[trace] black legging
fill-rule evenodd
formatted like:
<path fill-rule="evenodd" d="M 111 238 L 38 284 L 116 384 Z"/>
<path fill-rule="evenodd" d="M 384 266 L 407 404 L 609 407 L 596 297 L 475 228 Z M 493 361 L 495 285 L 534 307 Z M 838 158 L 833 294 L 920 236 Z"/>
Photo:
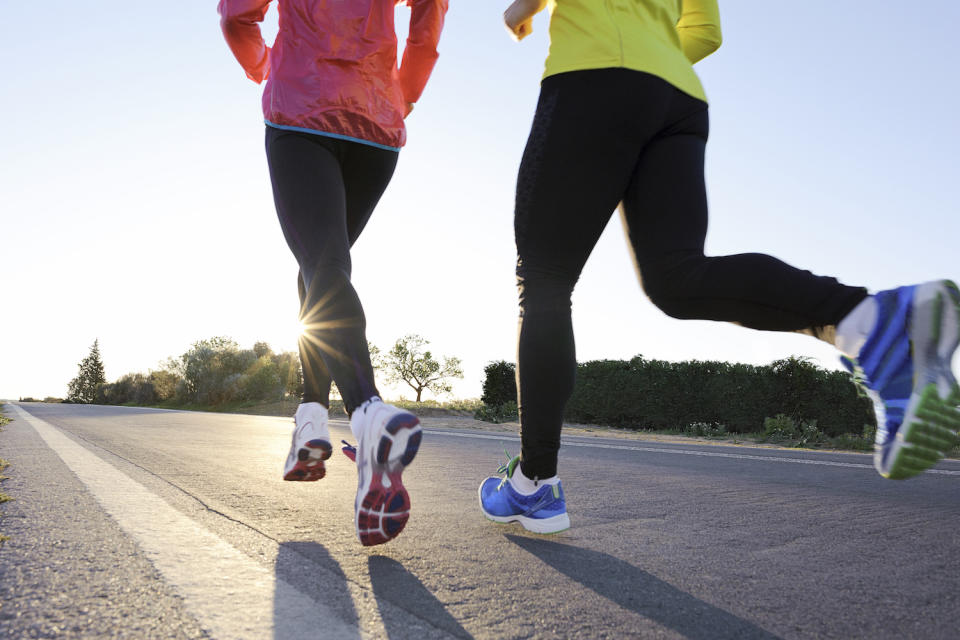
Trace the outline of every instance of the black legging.
<path fill-rule="evenodd" d="M 668 315 L 679 318 L 727 321 L 756 329 L 782 331 L 808 330 L 813 333 L 836 323 L 866 296 L 866 289 L 841 285 L 835 278 L 816 276 L 759 253 L 706 258 L 703 251 L 707 225 L 707 204 L 704 179 L 704 155 L 708 132 L 708 106 L 655 76 L 622 68 L 561 73 L 545 79 L 519 171 L 516 196 L 515 229 L 518 253 L 517 272 L 520 301 L 517 372 L 522 441 L 522 468 L 526 476 L 544 478 L 555 475 L 563 412 L 573 388 L 576 365 L 571 315 L 571 294 L 586 261 L 618 203 L 643 288 L 651 300 Z"/>
<path fill-rule="evenodd" d="M 299 265 L 298 286 L 301 305 L 300 319 L 306 328 L 298 343 L 304 379 L 304 402 L 318 402 L 328 407 L 331 378 L 336 382 L 348 413 L 377 393 L 365 335 L 365 318 L 360 301 L 350 281 L 351 271 L 350 249 L 359 236 L 391 178 L 399 153 L 360 143 L 266 126 L 265 144 L 276 209 L 285 238 Z"/>

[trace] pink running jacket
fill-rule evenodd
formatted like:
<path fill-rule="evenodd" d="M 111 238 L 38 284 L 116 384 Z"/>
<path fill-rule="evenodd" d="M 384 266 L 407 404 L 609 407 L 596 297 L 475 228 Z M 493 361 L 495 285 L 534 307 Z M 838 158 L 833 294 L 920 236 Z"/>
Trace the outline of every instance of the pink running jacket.
<path fill-rule="evenodd" d="M 397 66 L 397 40 L 394 23 L 394 6 L 403 0 L 279 0 L 279 31 L 272 49 L 265 44 L 259 28 L 271 0 L 220 0 L 218 8 L 224 37 L 249 78 L 258 83 L 267 80 L 262 99 L 264 116 L 268 125 L 350 139 L 396 150 L 406 143 L 404 119 L 406 104 L 418 101 L 438 57 L 437 46 L 449 0 L 405 0 L 412 10 L 409 32 L 401 67 Z"/>

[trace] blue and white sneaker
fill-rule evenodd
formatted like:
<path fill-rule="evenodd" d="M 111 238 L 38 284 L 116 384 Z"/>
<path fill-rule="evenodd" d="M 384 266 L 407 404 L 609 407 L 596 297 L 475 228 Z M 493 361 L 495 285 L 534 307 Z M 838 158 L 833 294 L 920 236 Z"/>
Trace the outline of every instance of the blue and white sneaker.
<path fill-rule="evenodd" d="M 505 474 L 503 478 L 491 477 L 484 480 L 479 488 L 479 499 L 482 512 L 490 520 L 501 523 L 518 522 L 527 530 L 537 533 L 546 534 L 559 532 L 570 528 L 570 523 L 566 508 L 564 493 L 561 484 L 544 484 L 532 495 L 523 495 L 513 487 L 512 479 L 520 460 L 520 456 L 516 456 L 498 469 L 498 474 Z"/>
<path fill-rule="evenodd" d="M 874 458 L 875 467 L 882 476 L 893 479 L 905 479 L 921 473 L 935 464 L 958 442 L 957 435 L 960 430 L 960 390 L 951 368 L 951 362 L 960 340 L 960 290 L 949 279 L 878 292 L 874 297 L 877 304 L 877 322 L 854 363 L 861 370 L 867 386 L 880 396 L 884 407 L 885 424 L 877 428 Z"/>

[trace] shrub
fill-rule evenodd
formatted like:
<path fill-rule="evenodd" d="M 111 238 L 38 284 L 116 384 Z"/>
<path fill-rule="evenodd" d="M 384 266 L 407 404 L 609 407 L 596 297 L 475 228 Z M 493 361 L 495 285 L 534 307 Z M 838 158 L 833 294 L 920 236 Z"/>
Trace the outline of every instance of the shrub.
<path fill-rule="evenodd" d="M 477 409 L 474 414 L 475 419 L 496 424 L 518 420 L 518 410 L 516 402 L 506 402 L 506 403 L 495 405 L 484 404 Z"/>
<path fill-rule="evenodd" d="M 823 443 L 827 438 L 818 427 L 816 419 L 809 422 L 801 421 L 799 422 L 790 417 L 783 414 L 779 414 L 773 418 L 765 418 L 764 423 L 764 435 L 768 440 L 777 441 L 795 441 L 797 446 L 802 446 Z"/>
<path fill-rule="evenodd" d="M 279 374 L 278 367 L 268 354 L 259 358 L 245 373 L 239 382 L 240 392 L 239 399 L 246 400 L 281 400 L 283 393 L 283 384 Z"/>
<path fill-rule="evenodd" d="M 502 360 L 489 363 L 484 369 L 485 377 L 482 390 L 481 401 L 487 405 L 497 406 L 512 403 L 516 404 L 517 398 L 516 376 L 515 365 Z"/>
<path fill-rule="evenodd" d="M 178 375 L 172 371 L 164 369 L 165 370 L 153 371 L 149 372 L 149 381 L 153 384 L 155 396 L 157 401 L 166 401 L 172 399 L 175 395 L 177 383 L 180 379 Z"/>
<path fill-rule="evenodd" d="M 763 433 L 766 438 L 773 440 L 783 440 L 797 438 L 799 431 L 796 422 L 790 417 L 783 414 L 779 414 L 772 418 L 768 417 L 764 419 L 764 429 Z"/>
<path fill-rule="evenodd" d="M 690 435 L 702 437 L 722 437 L 728 435 L 726 427 L 719 423 L 714 423 L 696 422 L 689 425 L 684 431 Z"/>
<path fill-rule="evenodd" d="M 147 405 L 154 404 L 157 398 L 153 383 L 146 375 L 138 374 L 126 374 L 114 382 L 101 385 L 97 390 L 95 400 L 98 404 L 108 404 L 115 405 L 126 404 Z"/>
<path fill-rule="evenodd" d="M 723 425 L 728 433 L 754 433 L 763 430 L 766 417 L 782 415 L 791 419 L 795 425 L 813 424 L 826 436 L 863 433 L 864 425 L 876 424 L 873 403 L 853 383 L 848 374 L 822 369 L 801 358 L 788 358 L 764 367 L 734 363 L 702 361 L 672 362 L 646 359 L 638 356 L 628 361 L 601 360 L 578 364 L 574 391 L 565 411 L 565 420 L 625 428 L 682 431 L 697 423 Z"/>

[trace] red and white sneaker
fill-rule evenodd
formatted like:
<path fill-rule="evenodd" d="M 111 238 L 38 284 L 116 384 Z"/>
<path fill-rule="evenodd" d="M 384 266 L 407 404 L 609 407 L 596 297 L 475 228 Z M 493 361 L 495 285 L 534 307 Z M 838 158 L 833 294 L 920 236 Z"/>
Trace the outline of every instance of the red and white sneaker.
<path fill-rule="evenodd" d="M 291 448 L 284 469 L 283 479 L 289 481 L 315 481 L 324 477 L 325 473 L 324 461 L 330 457 L 332 452 L 328 426 L 328 410 L 318 402 L 300 403 L 294 418 L 295 426 L 292 437 Z"/>
<path fill-rule="evenodd" d="M 387 542 L 401 533 L 409 517 L 410 499 L 401 479 L 402 470 L 413 461 L 421 442 L 422 430 L 418 419 L 414 414 L 384 403 L 375 396 L 357 408 L 351 417 L 351 429 L 358 440 L 356 459 L 358 471 L 358 488 L 355 504 L 355 521 L 357 536 L 365 547 Z"/>

